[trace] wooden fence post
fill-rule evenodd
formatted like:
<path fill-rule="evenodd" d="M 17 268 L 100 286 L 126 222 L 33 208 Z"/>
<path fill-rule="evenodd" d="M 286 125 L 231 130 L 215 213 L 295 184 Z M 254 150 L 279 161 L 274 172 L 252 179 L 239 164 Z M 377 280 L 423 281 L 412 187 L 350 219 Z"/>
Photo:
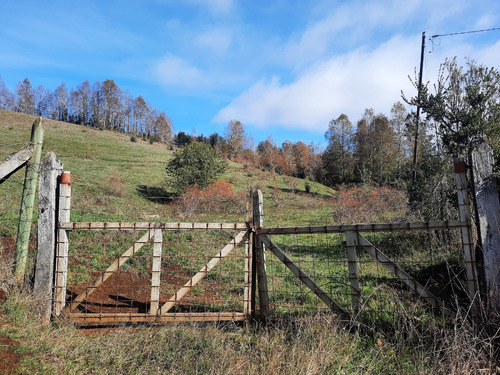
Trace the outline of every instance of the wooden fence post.
<path fill-rule="evenodd" d="M 255 247 L 256 263 L 259 294 L 260 317 L 264 325 L 269 314 L 269 299 L 268 294 L 267 273 L 265 259 L 265 247 L 257 234 L 255 237 Z M 256 190 L 253 194 L 253 223 L 255 228 L 258 229 L 263 227 L 263 221 L 264 217 L 263 208 L 263 198 L 261 190 Z"/>
<path fill-rule="evenodd" d="M 57 203 L 56 199 L 57 181 L 64 167 L 53 152 L 49 152 L 42 161 L 40 167 L 39 191 L 38 208 L 39 213 L 38 226 L 38 245 L 35 271 L 34 294 L 41 298 L 43 305 L 42 320 L 46 325 L 50 322 L 52 310 L 53 283 L 54 273 L 54 265 L 56 241 L 56 213 Z"/>
<path fill-rule="evenodd" d="M 243 308 L 245 316 L 245 328 L 250 328 L 255 308 L 255 285 L 254 276 L 255 270 L 254 271 L 255 264 L 253 251 L 254 253 L 254 233 L 250 230 L 248 233 L 248 237 L 246 241 L 245 248 L 244 295 L 244 304 Z M 253 197 L 253 191 L 252 186 L 248 188 L 246 200 L 246 223 L 249 229 L 253 222 L 253 215 L 252 211 L 253 203 L 252 201 Z"/>
<path fill-rule="evenodd" d="M 497 317 L 500 316 L 500 205 L 498 191 L 496 187 L 496 178 L 493 172 L 494 159 L 492 149 L 486 143 L 482 142 L 474 144 L 470 154 L 470 159 L 472 166 L 473 181 L 479 233 L 479 243 L 482 250 L 482 259 L 485 288 L 488 310 Z"/>
<path fill-rule="evenodd" d="M 19 285 L 23 284 L 26 269 L 29 243 L 33 213 L 36 189 L 38 180 L 39 167 L 41 156 L 44 132 L 42 126 L 42 118 L 38 117 L 33 123 L 30 142 L 34 147 L 33 152 L 33 156 L 28 163 L 26 169 L 20 213 L 16 244 L 15 274 L 16 280 Z"/>
<path fill-rule="evenodd" d="M 454 162 L 455 174 L 457 189 L 460 221 L 466 223 L 466 227 L 461 227 L 462 244 L 463 246 L 466 272 L 467 282 L 467 289 L 468 295 L 472 303 L 477 306 L 479 295 L 479 289 L 476 265 L 475 249 L 473 243 L 473 236 L 471 226 L 472 222 L 471 217 L 471 212 L 468 187 L 467 185 L 466 170 L 466 166 L 463 158 L 455 158 Z M 476 315 L 478 312 L 477 307 L 473 311 Z"/>
<path fill-rule="evenodd" d="M 58 229 L 58 233 L 56 253 L 56 262 L 55 279 L 56 283 L 54 293 L 54 315 L 58 317 L 65 305 L 66 299 L 66 288 L 68 261 L 68 253 L 69 245 L 67 231 L 64 229 Z M 58 221 L 61 223 L 70 221 L 71 191 L 71 183 L 70 172 L 64 171 L 60 177 L 59 190 L 59 198 Z"/>
<path fill-rule="evenodd" d="M 356 232 L 348 231 L 345 233 L 346 237 L 346 245 L 348 264 L 349 277 L 350 285 L 352 306 L 353 310 L 353 314 L 356 319 L 360 311 L 360 305 L 361 297 L 358 274 L 357 261 L 356 244 L 358 241 L 358 233 Z"/>

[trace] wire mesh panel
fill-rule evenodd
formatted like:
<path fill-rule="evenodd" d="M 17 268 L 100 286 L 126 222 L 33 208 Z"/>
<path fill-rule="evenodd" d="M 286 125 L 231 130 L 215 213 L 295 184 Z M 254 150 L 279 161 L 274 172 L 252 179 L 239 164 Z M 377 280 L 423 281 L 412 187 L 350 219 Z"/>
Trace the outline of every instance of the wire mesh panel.
<path fill-rule="evenodd" d="M 221 225 L 219 229 L 164 229 L 168 224 L 156 223 L 149 226 L 136 222 L 136 226 L 117 223 L 124 228 L 112 230 L 93 229 L 91 224 L 88 229 L 73 229 L 70 233 L 65 307 L 61 312 L 83 324 L 103 324 L 132 321 L 239 320 L 245 320 L 249 302 L 249 262 L 248 239 L 244 223 L 233 227 Z M 206 224 L 206 228 L 214 228 L 216 224 Z M 73 224 L 82 228 L 84 223 Z"/>
<path fill-rule="evenodd" d="M 292 261 L 324 291 L 344 309 L 348 309 L 350 305 L 350 297 L 348 267 L 345 247 L 342 244 L 344 237 L 340 234 L 308 234 L 304 235 L 274 235 L 269 237 Z M 282 315 L 297 315 L 329 311 L 328 306 L 309 288 L 296 276 L 267 248 L 266 253 L 266 260 L 270 306 L 271 314 Z"/>
<path fill-rule="evenodd" d="M 383 324 L 392 324 L 397 311 L 405 310 L 413 314 L 427 310 L 429 306 L 444 307 L 437 310 L 438 314 L 456 310 L 460 307 L 468 308 L 471 302 L 467 294 L 467 284 L 464 255 L 461 237 L 458 229 L 443 229 L 423 231 L 363 233 L 364 240 L 357 246 L 359 281 L 362 297 L 361 314 L 363 320 Z M 425 287 L 424 298 L 414 298 Z M 383 260 L 381 254 L 385 255 Z"/>
<path fill-rule="evenodd" d="M 271 315 L 293 315 L 327 311 L 330 307 L 317 297 L 319 288 L 336 302 L 341 308 L 359 321 L 378 326 L 394 326 L 394 320 L 401 318 L 405 311 L 413 316 L 433 309 L 439 315 L 453 315 L 458 307 L 469 308 L 471 301 L 467 293 L 466 261 L 459 227 L 461 222 L 449 222 L 450 227 L 446 228 L 447 223 L 443 223 L 432 229 L 401 231 L 402 226 L 393 225 L 396 231 L 389 230 L 390 224 L 379 224 L 385 230 L 375 231 L 377 224 L 373 224 L 373 231 L 369 231 L 370 226 L 345 226 L 261 229 L 270 239 L 273 248 L 266 252 L 268 284 Z M 290 260 L 304 272 L 297 277 L 286 267 Z M 276 247 L 290 259 L 284 262 L 273 255 Z M 312 289 L 302 282 L 307 276 L 316 283 Z M 424 226 L 408 224 L 408 228 L 415 226 Z M 288 234 L 275 234 L 281 232 Z"/>
<path fill-rule="evenodd" d="M 4 173 L 9 169 L 9 174 L 0 183 L 0 283 L 0 287 L 5 287 L 13 283 L 12 274 L 14 269 L 15 257 L 16 239 L 19 222 L 20 212 L 23 193 L 23 186 L 26 184 L 32 186 L 33 177 L 26 178 L 26 167 L 22 167 L 10 175 L 10 168 L 4 169 Z M 27 123 L 24 127 L 20 128 L 11 126 L 0 126 L 0 163 L 11 157 L 14 154 L 22 150 L 27 149 L 30 145 L 30 135 L 31 123 Z M 27 269 L 29 274 L 33 269 L 34 259 L 36 255 L 36 220 L 33 220 L 31 227 L 27 226 L 26 231 L 30 231 L 31 235 L 29 239 L 29 249 L 27 263 Z M 27 168 L 32 171 L 37 171 L 40 166 L 36 163 L 29 163 Z M 34 209 L 34 207 L 23 207 L 26 209 Z M 31 188 L 29 193 L 35 194 Z"/>

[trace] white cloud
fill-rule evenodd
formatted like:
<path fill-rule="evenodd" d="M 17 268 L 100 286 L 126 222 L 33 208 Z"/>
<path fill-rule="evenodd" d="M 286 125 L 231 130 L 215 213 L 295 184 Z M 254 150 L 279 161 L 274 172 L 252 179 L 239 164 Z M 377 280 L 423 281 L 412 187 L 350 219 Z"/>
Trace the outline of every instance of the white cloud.
<path fill-rule="evenodd" d="M 404 24 L 409 17 L 413 17 L 421 2 L 420 0 L 408 0 L 403 2 L 398 0 L 382 1 L 356 1 L 347 3 L 340 6 L 330 7 L 330 11 L 319 20 L 308 27 L 300 34 L 291 38 L 285 48 L 285 55 L 288 61 L 292 61 L 299 65 L 302 61 L 306 63 L 322 57 L 329 48 L 337 48 L 343 45 L 348 48 L 352 47 L 353 43 L 363 40 L 368 41 L 373 32 L 386 27 Z"/>
<path fill-rule="evenodd" d="M 298 129 L 324 129 L 330 120 L 345 112 L 354 122 L 358 119 L 366 107 L 373 107 L 376 112 L 388 113 L 392 104 L 401 99 L 400 93 L 402 88 L 408 96 L 413 94 L 411 84 L 407 78 L 418 64 L 419 52 L 417 48 L 419 36 L 409 39 L 396 37 L 372 51 L 358 49 L 343 56 L 331 58 L 310 68 L 290 84 L 281 84 L 276 76 L 269 80 L 261 80 L 249 88 L 218 113 L 213 121 L 224 122 L 235 118 L 247 123 L 262 127 L 274 125 Z"/>
<path fill-rule="evenodd" d="M 207 80 L 200 70 L 178 57 L 166 56 L 154 62 L 151 69 L 154 77 L 158 79 L 160 84 L 167 86 L 174 86 L 186 88 L 200 88 L 206 86 Z"/>

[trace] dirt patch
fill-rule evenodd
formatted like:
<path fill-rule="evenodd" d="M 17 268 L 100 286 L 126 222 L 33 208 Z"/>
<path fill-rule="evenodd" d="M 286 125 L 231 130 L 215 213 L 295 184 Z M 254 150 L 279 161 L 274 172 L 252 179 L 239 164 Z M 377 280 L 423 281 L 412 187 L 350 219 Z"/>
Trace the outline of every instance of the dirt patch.
<path fill-rule="evenodd" d="M 20 363 L 21 356 L 15 353 L 15 348 L 17 347 L 18 343 L 14 340 L 0 334 L 0 374 L 13 374 L 16 367 Z M 1 312 L 0 314 L 0 327 L 6 324 L 3 322 Z"/>
<path fill-rule="evenodd" d="M 151 280 L 149 272 L 117 271 L 95 290 L 78 307 L 79 312 L 90 313 L 145 313 L 149 311 L 151 298 Z M 203 279 L 196 287 L 200 289 L 190 291 L 176 306 L 176 311 L 198 311 L 210 304 L 218 304 L 221 300 L 221 288 L 216 280 Z M 167 268 L 163 269 L 161 274 L 160 305 L 168 301 L 180 288 L 186 284 L 194 274 L 185 270 L 177 264 L 172 264 Z M 91 283 L 89 282 L 83 285 L 73 286 L 67 286 L 67 303 L 87 289 Z M 94 272 L 91 277 L 95 279 L 103 276 L 100 272 Z M 235 299 L 239 298 L 238 293 L 233 293 Z"/>

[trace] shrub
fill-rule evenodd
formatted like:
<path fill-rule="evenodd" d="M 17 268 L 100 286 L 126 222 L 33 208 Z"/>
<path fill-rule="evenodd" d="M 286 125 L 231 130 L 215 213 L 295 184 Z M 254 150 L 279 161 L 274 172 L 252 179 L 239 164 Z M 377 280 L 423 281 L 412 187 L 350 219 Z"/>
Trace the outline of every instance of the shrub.
<path fill-rule="evenodd" d="M 131 142 L 137 142 L 137 138 L 135 136 L 131 136 L 130 139 Z"/>
<path fill-rule="evenodd" d="M 230 210 L 236 203 L 245 197 L 245 193 L 236 194 L 233 189 L 230 183 L 226 181 L 217 181 L 203 189 L 198 184 L 190 188 L 186 188 L 186 192 L 182 194 L 177 203 L 179 210 L 186 214 L 190 214 L 196 212 L 218 212 Z"/>
<path fill-rule="evenodd" d="M 337 223 L 366 223 L 382 221 L 391 221 L 396 217 L 406 216 L 407 212 L 407 201 L 405 193 L 402 191 L 386 187 L 377 188 L 369 187 L 350 187 L 352 188 L 341 187 L 337 196 L 332 204 Z"/>
<path fill-rule="evenodd" d="M 201 189 L 205 188 L 224 172 L 227 166 L 226 162 L 221 156 L 217 154 L 215 150 L 208 145 L 196 142 L 188 145 L 179 150 L 175 151 L 173 157 L 167 164 L 166 169 L 168 177 L 167 184 L 175 193 L 181 193 L 187 188 L 192 188 L 198 185 Z"/>

